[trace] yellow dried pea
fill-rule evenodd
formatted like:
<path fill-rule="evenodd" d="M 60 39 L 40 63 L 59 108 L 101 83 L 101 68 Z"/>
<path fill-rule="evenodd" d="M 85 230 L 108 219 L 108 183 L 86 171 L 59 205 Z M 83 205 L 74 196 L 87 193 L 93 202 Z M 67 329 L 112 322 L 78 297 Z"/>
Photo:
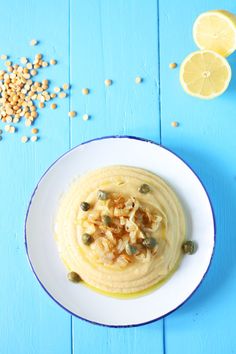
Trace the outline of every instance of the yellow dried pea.
<path fill-rule="evenodd" d="M 170 63 L 169 66 L 170 69 L 175 69 L 177 67 L 177 63 Z"/>
<path fill-rule="evenodd" d="M 61 91 L 60 87 L 55 87 L 54 90 L 54 92 L 59 93 Z"/>
<path fill-rule="evenodd" d="M 44 61 L 43 60 L 42 65 L 43 67 L 47 67 L 49 65 L 48 62 Z"/>
<path fill-rule="evenodd" d="M 33 46 L 37 45 L 38 43 L 39 42 L 35 39 L 33 39 L 30 41 L 30 45 Z"/>
<path fill-rule="evenodd" d="M 89 120 L 90 116 L 88 114 L 84 114 L 82 118 L 85 122 L 86 121 Z"/>
<path fill-rule="evenodd" d="M 33 76 L 37 75 L 37 70 L 33 69 L 30 71 L 31 76 L 32 75 Z"/>
<path fill-rule="evenodd" d="M 28 61 L 29 60 L 25 57 L 22 57 L 21 56 L 20 61 L 22 64 L 26 64 Z"/>
<path fill-rule="evenodd" d="M 39 130 L 36 128 L 32 128 L 31 132 L 33 133 L 31 134 L 37 134 Z"/>
<path fill-rule="evenodd" d="M 58 62 L 54 59 L 51 59 L 50 62 L 51 65 L 56 65 L 57 63 Z"/>
<path fill-rule="evenodd" d="M 50 105 L 51 110 L 52 109 L 56 109 L 57 108 L 57 104 L 54 103 Z"/>
<path fill-rule="evenodd" d="M 25 121 L 25 126 L 28 127 L 32 125 L 32 120 L 31 122 L 30 116 L 28 120 L 27 118 Z"/>
<path fill-rule="evenodd" d="M 16 129 L 14 126 L 10 126 L 9 132 L 11 133 L 15 133 Z"/>
<path fill-rule="evenodd" d="M 141 83 L 143 79 L 139 76 L 138 75 L 135 79 L 135 83 L 138 84 L 140 84 Z"/>
<path fill-rule="evenodd" d="M 64 98 L 68 95 L 64 92 L 60 92 L 59 94 L 59 98 L 63 99 Z"/>
<path fill-rule="evenodd" d="M 87 88 L 83 88 L 82 91 L 83 96 L 84 95 L 88 95 L 89 93 L 89 89 Z"/>
<path fill-rule="evenodd" d="M 26 136 L 22 136 L 21 138 L 21 142 L 24 143 L 26 143 L 28 141 L 28 137 Z"/>
<path fill-rule="evenodd" d="M 35 55 L 35 59 L 38 60 L 42 59 L 43 55 L 40 53 L 39 53 Z"/>
<path fill-rule="evenodd" d="M 38 103 L 39 108 L 44 108 L 45 106 L 44 102 L 39 102 L 39 105 Z"/>
<path fill-rule="evenodd" d="M 68 111 L 68 116 L 71 118 L 75 117 L 77 115 L 76 111 L 70 111 L 69 113 Z"/>
<path fill-rule="evenodd" d="M 71 87 L 70 86 L 68 83 L 64 83 L 62 87 L 63 87 L 63 90 L 67 90 Z"/>
<path fill-rule="evenodd" d="M 5 54 L 2 54 L 0 58 L 3 60 L 5 60 L 9 57 Z"/>
<path fill-rule="evenodd" d="M 112 80 L 108 79 L 107 78 L 104 82 L 107 87 L 110 86 L 111 86 L 112 82 Z"/>
<path fill-rule="evenodd" d="M 179 125 L 180 124 L 176 121 L 172 121 L 174 122 L 171 122 L 171 126 L 174 127 L 178 127 Z"/>
<path fill-rule="evenodd" d="M 35 135 L 31 137 L 31 141 L 34 142 L 36 142 L 38 139 L 39 138 Z"/>
<path fill-rule="evenodd" d="M 11 61 L 7 61 L 3 64 L 5 64 L 5 66 L 11 66 L 12 64 L 12 62 Z"/>

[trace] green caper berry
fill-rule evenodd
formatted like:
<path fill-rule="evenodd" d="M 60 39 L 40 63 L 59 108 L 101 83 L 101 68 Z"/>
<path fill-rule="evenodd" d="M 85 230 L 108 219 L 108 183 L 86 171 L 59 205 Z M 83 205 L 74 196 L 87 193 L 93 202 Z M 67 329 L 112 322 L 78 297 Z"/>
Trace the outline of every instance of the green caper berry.
<path fill-rule="evenodd" d="M 107 192 L 102 190 L 98 190 L 97 195 L 98 199 L 101 200 L 107 200 L 108 198 L 108 193 Z"/>
<path fill-rule="evenodd" d="M 77 283 L 81 281 L 81 279 L 79 275 L 75 272 L 71 272 L 67 274 L 68 280 L 70 280 L 72 282 Z"/>
<path fill-rule="evenodd" d="M 102 218 L 102 223 L 106 226 L 110 226 L 112 224 L 112 220 L 110 216 L 106 215 L 103 215 Z"/>
<path fill-rule="evenodd" d="M 195 242 L 188 240 L 189 241 L 185 241 L 182 245 L 182 249 L 184 254 L 187 254 L 191 255 L 195 253 L 196 251 L 196 246 Z"/>
<path fill-rule="evenodd" d="M 138 191 L 143 194 L 146 194 L 150 192 L 150 186 L 147 184 L 143 184 L 139 187 Z"/>
<path fill-rule="evenodd" d="M 153 249 L 157 244 L 157 240 L 155 238 L 151 237 L 146 237 L 148 238 L 144 239 L 143 244 L 144 246 L 150 249 Z"/>
<path fill-rule="evenodd" d="M 84 211 L 88 211 L 90 207 L 90 204 L 86 202 L 82 202 L 80 205 L 81 210 Z"/>
<path fill-rule="evenodd" d="M 128 255 L 132 255 L 136 253 L 137 252 L 137 248 L 134 246 L 128 243 L 125 248 L 126 252 Z"/>
<path fill-rule="evenodd" d="M 85 245 L 89 245 L 93 242 L 93 238 L 90 234 L 86 233 L 85 232 L 82 236 L 82 241 Z"/>

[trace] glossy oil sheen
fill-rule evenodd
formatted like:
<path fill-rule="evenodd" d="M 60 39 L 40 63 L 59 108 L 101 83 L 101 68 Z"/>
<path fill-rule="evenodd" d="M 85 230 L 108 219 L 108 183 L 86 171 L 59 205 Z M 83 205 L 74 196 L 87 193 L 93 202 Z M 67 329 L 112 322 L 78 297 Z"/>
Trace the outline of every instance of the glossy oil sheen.
<path fill-rule="evenodd" d="M 1 2 L 1 53 L 10 54 L 14 57 L 29 56 L 42 52 L 58 59 L 58 65 L 43 71 L 42 78 L 52 78 L 53 87 L 69 81 L 73 84 L 70 100 L 58 100 L 58 109 L 53 111 L 48 108 L 43 109 L 37 124 L 40 130 L 40 140 L 34 144 L 21 144 L 19 139 L 27 131 L 21 124 L 19 134 L 5 135 L 0 144 L 0 159 L 1 163 L 0 184 L 1 201 L 0 206 L 0 276 L 1 282 L 0 354 L 116 354 L 120 353 L 135 354 L 147 353 L 168 354 L 211 354 L 234 353 L 236 345 L 235 332 L 236 269 L 235 265 L 236 193 L 236 144 L 235 133 L 236 129 L 235 54 L 228 58 L 234 72 L 232 82 L 225 95 L 211 101 L 201 101 L 186 95 L 179 84 L 179 65 L 188 53 L 197 49 L 192 39 L 192 26 L 195 19 L 200 13 L 212 9 L 225 9 L 236 13 L 236 3 L 229 0 L 195 0 L 189 1 L 159 0 L 66 0 L 55 1 L 14 0 Z M 129 134 L 152 139 L 172 149 L 192 166 L 206 186 L 215 209 L 218 233 L 216 251 L 212 266 L 201 287 L 184 306 L 165 319 L 142 327 L 119 329 L 96 326 L 70 316 L 47 296 L 35 279 L 28 264 L 25 253 L 23 227 L 28 200 L 40 176 L 58 156 L 79 143 L 92 138 L 115 134 Z M 79 117 L 68 121 L 67 112 L 71 109 L 78 110 Z M 42 43 L 34 49 L 27 43 L 33 38 L 39 39 Z M 91 95 L 81 96 L 82 87 L 91 87 Z M 136 75 L 145 78 L 141 85 L 133 85 Z M 91 121 L 84 122 L 80 117 L 85 113 L 91 114 Z M 103 83 L 108 77 L 114 81 L 108 89 Z M 172 62 L 176 62 L 178 67 L 171 71 L 168 66 Z M 180 123 L 178 128 L 171 128 L 172 120 Z M 4 128 L 0 121 L 0 129 Z"/>

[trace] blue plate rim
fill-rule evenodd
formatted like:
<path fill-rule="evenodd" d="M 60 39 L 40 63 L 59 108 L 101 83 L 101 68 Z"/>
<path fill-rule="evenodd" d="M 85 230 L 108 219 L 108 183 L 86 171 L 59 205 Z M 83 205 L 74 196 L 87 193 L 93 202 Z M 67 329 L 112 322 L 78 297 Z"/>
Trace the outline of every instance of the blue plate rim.
<path fill-rule="evenodd" d="M 137 327 L 146 325 L 155 322 L 168 316 L 184 305 L 194 294 L 198 289 L 202 283 L 206 276 L 210 268 L 215 251 L 216 237 L 216 220 L 212 202 L 210 197 L 203 183 L 200 178 L 191 166 L 181 157 L 169 148 L 166 147 L 152 140 L 140 137 L 129 135 L 110 135 L 91 139 L 81 143 L 70 149 L 63 154 L 58 157 L 46 170 L 40 178 L 30 198 L 27 209 L 25 218 L 24 227 L 24 241 L 27 258 L 31 269 L 34 275 L 43 289 L 48 294 L 50 298 L 54 301 L 62 308 L 71 315 L 76 317 L 82 320 L 99 326 L 113 328 L 122 328 Z M 32 201 L 35 194 L 41 181 L 50 169 L 62 158 L 66 155 L 80 146 L 88 144 L 94 141 L 109 139 L 113 139 L 116 138 L 121 139 L 123 138 L 141 141 L 153 144 L 162 148 L 170 152 L 178 158 L 185 164 L 189 167 L 189 168 L 197 178 L 202 186 L 207 196 L 210 206 L 213 220 L 214 236 L 214 242 L 211 257 L 208 266 L 199 283 L 189 296 L 180 304 L 177 307 L 163 315 L 152 320 L 135 324 L 125 325 L 110 325 L 97 322 L 89 320 L 76 314 L 69 310 L 53 297 L 42 283 L 35 271 L 32 264 L 29 253 L 28 248 L 27 242 L 26 227 L 28 216 Z"/>

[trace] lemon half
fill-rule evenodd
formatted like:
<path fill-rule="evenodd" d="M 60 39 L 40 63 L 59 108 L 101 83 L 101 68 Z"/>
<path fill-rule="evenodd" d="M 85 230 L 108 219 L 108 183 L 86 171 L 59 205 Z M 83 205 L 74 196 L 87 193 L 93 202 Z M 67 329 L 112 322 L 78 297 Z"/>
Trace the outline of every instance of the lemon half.
<path fill-rule="evenodd" d="M 203 13 L 196 20 L 193 27 L 193 37 L 195 42 L 200 49 L 207 49 L 212 50 L 226 57 L 236 50 L 236 16 L 228 11 L 222 10 L 214 10 Z"/>
<path fill-rule="evenodd" d="M 187 56 L 181 65 L 180 72 L 180 81 L 182 86 L 187 93 L 194 96 L 204 99 L 211 99 L 216 97 L 222 94 L 227 88 L 229 84 L 231 77 L 231 69 L 226 59 L 217 53 L 210 50 L 202 50 L 191 53 Z"/>

